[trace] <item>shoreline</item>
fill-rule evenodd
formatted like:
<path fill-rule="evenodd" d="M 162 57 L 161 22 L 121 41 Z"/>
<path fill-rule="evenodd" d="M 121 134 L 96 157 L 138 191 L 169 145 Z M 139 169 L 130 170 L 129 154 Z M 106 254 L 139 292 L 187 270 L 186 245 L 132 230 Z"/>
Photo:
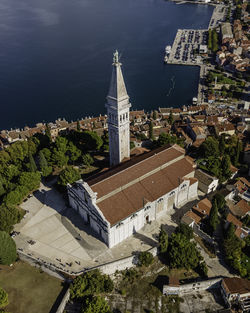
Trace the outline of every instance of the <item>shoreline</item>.
<path fill-rule="evenodd" d="M 194 0 L 196 1 L 188 0 L 169 0 L 176 3 L 177 4 L 184 4 L 188 3 L 193 4 L 197 4 L 208 5 L 216 7 L 218 4 L 213 3 L 209 2 L 200 1 Z"/>
<path fill-rule="evenodd" d="M 184 62 L 182 61 L 175 61 L 172 54 L 173 54 L 173 47 L 177 45 L 177 41 L 179 34 L 183 31 L 188 31 L 193 30 L 191 29 L 178 29 L 174 40 L 172 44 L 172 50 L 169 56 L 167 61 L 165 63 L 168 65 L 178 65 L 193 66 L 197 66 L 200 68 L 199 79 L 197 94 L 197 105 L 201 105 L 203 96 L 202 93 L 201 80 L 205 77 L 208 65 L 203 63 Z M 207 29 L 203 30 L 203 31 L 207 31 L 213 27 L 217 27 L 220 25 L 221 19 L 216 18 L 218 11 L 224 14 L 225 10 L 227 6 L 223 4 L 217 4 L 209 2 L 207 3 L 198 1 L 186 0 L 170 0 L 173 2 L 177 4 L 184 4 L 188 3 L 193 4 L 201 4 L 210 5 L 214 7 L 214 9 L 209 22 Z M 193 29 L 195 31 L 201 31 L 200 29 Z M 215 19 L 217 21 L 214 23 Z"/>

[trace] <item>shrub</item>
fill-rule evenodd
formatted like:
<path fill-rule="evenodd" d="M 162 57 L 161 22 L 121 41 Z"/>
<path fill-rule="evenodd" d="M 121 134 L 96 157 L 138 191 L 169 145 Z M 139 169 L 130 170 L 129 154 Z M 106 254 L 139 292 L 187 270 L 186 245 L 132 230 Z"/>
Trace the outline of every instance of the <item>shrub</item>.
<path fill-rule="evenodd" d="M 89 296 L 91 297 L 86 297 L 84 300 L 81 313 L 111 313 L 110 307 L 109 306 L 107 302 L 104 298 L 99 296 L 95 297 Z"/>
<path fill-rule="evenodd" d="M 113 289 L 113 282 L 108 275 L 105 275 L 101 274 L 99 270 L 95 270 L 88 272 L 76 278 L 73 282 L 70 288 L 71 296 L 72 299 L 77 298 L 77 299 L 82 298 L 86 296 L 97 294 L 104 292 L 111 292 Z"/>
<path fill-rule="evenodd" d="M 3 308 L 8 305 L 9 301 L 8 303 L 8 295 L 6 291 L 0 287 L 0 308 Z"/>
<path fill-rule="evenodd" d="M 139 266 L 145 266 L 147 267 L 152 264 L 154 259 L 152 253 L 151 253 L 147 251 L 145 252 L 141 252 L 138 257 L 139 262 Z"/>
<path fill-rule="evenodd" d="M 66 186 L 68 183 L 71 184 L 76 181 L 80 179 L 81 177 L 81 176 L 78 170 L 72 167 L 70 167 L 68 166 L 60 172 L 58 180 L 58 184 L 61 185 Z"/>

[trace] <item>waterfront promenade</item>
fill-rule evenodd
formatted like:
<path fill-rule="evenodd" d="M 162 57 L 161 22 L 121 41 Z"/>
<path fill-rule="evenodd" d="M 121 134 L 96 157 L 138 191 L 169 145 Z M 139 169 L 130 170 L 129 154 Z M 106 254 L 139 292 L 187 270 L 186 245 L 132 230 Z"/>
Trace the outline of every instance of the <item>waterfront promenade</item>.
<path fill-rule="evenodd" d="M 173 43 L 172 48 L 166 63 L 169 64 L 183 65 L 196 66 L 200 66 L 200 75 L 198 89 L 197 99 L 197 103 L 200 104 L 204 102 L 203 91 L 203 85 L 207 70 L 206 66 L 203 62 L 202 54 L 207 54 L 208 30 L 217 27 L 226 20 L 227 8 L 224 4 L 216 5 L 211 3 L 207 3 L 215 6 L 207 29 L 200 30 L 196 29 L 178 29 Z M 185 1 L 173 0 L 179 4 L 188 2 L 193 3 L 202 3 L 198 1 L 193 2 L 189 1 Z"/>

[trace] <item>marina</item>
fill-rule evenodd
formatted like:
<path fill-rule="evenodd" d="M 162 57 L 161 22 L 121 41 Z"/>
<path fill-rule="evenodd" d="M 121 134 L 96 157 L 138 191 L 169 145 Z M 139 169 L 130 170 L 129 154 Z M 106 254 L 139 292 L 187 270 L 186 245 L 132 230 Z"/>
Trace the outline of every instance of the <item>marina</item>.
<path fill-rule="evenodd" d="M 175 39 L 173 43 L 172 47 L 170 46 L 166 46 L 165 51 L 164 62 L 170 64 L 196 65 L 200 65 L 203 64 L 202 58 L 199 54 L 206 54 L 207 52 L 208 29 L 214 28 L 219 26 L 222 21 L 223 23 L 226 19 L 227 9 L 225 5 L 216 5 L 214 9 L 207 29 L 200 30 L 196 29 L 178 29 Z M 170 50 L 166 51 L 168 47 L 170 47 Z"/>
<path fill-rule="evenodd" d="M 179 29 L 175 38 L 171 51 L 167 60 L 168 64 L 174 64 L 195 65 L 199 65 L 203 63 L 202 57 L 198 54 L 201 52 L 206 53 L 207 49 L 208 30 L 192 30 L 182 29 L 184 30 Z M 165 61 L 166 54 L 163 61 Z"/>

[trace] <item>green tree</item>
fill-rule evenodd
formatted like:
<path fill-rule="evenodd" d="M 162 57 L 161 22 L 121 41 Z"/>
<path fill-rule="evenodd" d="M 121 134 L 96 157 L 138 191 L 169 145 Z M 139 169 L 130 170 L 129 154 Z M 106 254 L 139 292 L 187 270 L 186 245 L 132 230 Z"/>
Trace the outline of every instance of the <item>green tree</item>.
<path fill-rule="evenodd" d="M 224 212 L 224 208 L 226 204 L 226 202 L 224 196 L 218 192 L 218 193 L 215 194 L 213 198 L 213 202 L 216 201 L 219 212 L 223 213 Z"/>
<path fill-rule="evenodd" d="M 23 200 L 28 194 L 29 193 L 29 189 L 25 186 L 24 185 L 22 186 L 18 186 L 13 190 L 6 194 L 4 201 L 8 207 L 14 206 L 20 204 Z"/>
<path fill-rule="evenodd" d="M 28 153 L 34 155 L 35 155 L 40 144 L 39 139 L 34 136 L 33 136 L 29 138 L 27 142 L 28 144 Z"/>
<path fill-rule="evenodd" d="M 81 150 L 80 150 L 71 142 L 69 142 L 68 145 L 67 150 L 69 151 L 67 151 L 69 155 L 69 160 L 73 163 L 78 160 L 81 155 Z"/>
<path fill-rule="evenodd" d="M 94 295 L 105 292 L 110 292 L 112 291 L 114 287 L 113 282 L 108 275 L 103 274 L 98 270 L 94 270 L 85 273 L 81 276 L 76 277 L 70 287 L 70 292 L 72 300 L 73 299 L 80 299 L 87 296 Z"/>
<path fill-rule="evenodd" d="M 215 201 L 217 200 L 213 201 L 212 207 L 209 215 L 208 222 L 208 223 L 210 227 L 212 232 L 214 232 L 216 228 L 219 221 L 218 214 L 218 210 L 217 201 Z"/>
<path fill-rule="evenodd" d="M 200 149 L 200 155 L 206 158 L 210 156 L 214 157 L 218 157 L 219 155 L 219 144 L 217 140 L 213 137 L 210 136 L 201 144 Z"/>
<path fill-rule="evenodd" d="M 20 174 L 20 170 L 19 170 L 18 166 L 14 165 L 15 164 L 10 164 L 5 170 L 4 176 L 5 174 L 5 176 L 9 181 L 16 176 L 18 176 Z"/>
<path fill-rule="evenodd" d="M 168 122 L 171 126 L 172 125 L 174 120 L 172 112 L 170 112 L 170 114 L 168 118 Z"/>
<path fill-rule="evenodd" d="M 6 193 L 4 192 L 6 192 L 4 187 L 3 184 L 2 178 L 0 174 L 0 197 Z"/>
<path fill-rule="evenodd" d="M 149 128 L 149 138 L 152 140 L 154 140 L 153 127 L 153 123 L 154 122 L 150 121 Z"/>
<path fill-rule="evenodd" d="M 56 149 L 61 152 L 66 153 L 68 146 L 68 141 L 65 137 L 59 136 L 56 138 L 55 145 Z"/>
<path fill-rule="evenodd" d="M 235 234 L 235 228 L 234 224 L 230 223 L 225 233 L 225 238 L 231 240 L 229 239 L 233 239 Z"/>
<path fill-rule="evenodd" d="M 153 263 L 154 259 L 152 253 L 151 253 L 147 251 L 143 252 L 140 252 L 139 257 L 138 255 L 139 266 L 145 266 L 147 267 Z"/>
<path fill-rule="evenodd" d="M 196 247 L 194 243 L 189 241 L 183 234 L 179 233 L 175 234 L 176 233 L 173 233 L 170 238 L 169 243 L 168 254 L 167 258 L 169 262 L 170 267 L 173 268 L 185 268 L 188 270 L 192 268 L 193 269 L 197 267 L 202 258 Z"/>
<path fill-rule="evenodd" d="M 16 245 L 14 241 L 10 236 L 9 234 L 3 231 L 0 231 L 0 264 L 7 265 L 9 265 L 15 261 L 17 257 L 16 252 Z"/>
<path fill-rule="evenodd" d="M 0 309 L 6 307 L 9 303 L 8 299 L 8 295 L 6 291 L 0 287 Z"/>
<path fill-rule="evenodd" d="M 46 123 L 45 132 L 45 136 L 46 136 L 49 143 L 49 145 L 52 141 L 51 133 L 50 126 L 49 127 L 48 123 Z"/>
<path fill-rule="evenodd" d="M 189 240 L 193 238 L 193 229 L 187 225 L 182 223 L 176 228 L 175 233 L 177 234 L 179 233 L 183 235 Z"/>
<path fill-rule="evenodd" d="M 233 159 L 233 164 L 237 166 L 239 163 L 240 154 L 242 150 L 242 142 L 239 140 L 237 140 L 236 148 L 235 151 L 235 155 Z"/>
<path fill-rule="evenodd" d="M 208 34 L 208 49 L 211 50 L 212 50 L 212 31 L 213 30 L 209 29 Z"/>
<path fill-rule="evenodd" d="M 227 180 L 231 177 L 232 173 L 230 167 L 231 169 L 231 165 L 230 158 L 228 155 L 224 155 L 222 158 L 221 163 L 221 181 Z"/>
<path fill-rule="evenodd" d="M 226 145 L 225 144 L 225 137 L 223 133 L 220 137 L 219 141 L 219 145 L 220 155 L 222 156 L 224 154 Z"/>
<path fill-rule="evenodd" d="M 43 150 L 45 150 L 45 148 L 39 152 L 39 165 L 41 172 L 42 176 L 45 177 L 49 176 L 52 172 L 52 167 L 48 165 L 48 163 L 44 155 L 44 154 Z"/>
<path fill-rule="evenodd" d="M 14 206 L 7 207 L 7 206 L 3 204 L 3 205 L 0 206 L 0 231 L 4 231 L 8 233 L 10 233 L 13 229 L 13 225 L 19 222 L 20 221 L 22 216 L 20 211 L 19 210 L 19 209 Z"/>
<path fill-rule="evenodd" d="M 29 153 L 29 159 L 28 168 L 30 172 L 35 172 L 37 171 L 37 167 L 33 157 L 31 153 Z"/>
<path fill-rule="evenodd" d="M 159 234 L 159 239 L 160 253 L 164 253 L 167 252 L 168 246 L 168 235 L 165 230 L 164 230 L 162 226 Z"/>
<path fill-rule="evenodd" d="M 108 131 L 104 130 L 104 132 L 101 138 L 102 138 L 103 143 L 102 148 L 103 151 L 109 151 L 109 138 Z"/>
<path fill-rule="evenodd" d="M 46 161 L 49 162 L 51 158 L 51 152 L 48 148 L 44 148 L 41 150 L 40 149 L 39 154 L 40 156 L 40 151 L 42 152 L 44 157 L 45 157 Z"/>
<path fill-rule="evenodd" d="M 9 148 L 8 146 L 7 151 L 10 155 L 10 157 L 13 163 L 17 164 L 19 160 L 19 162 L 24 160 L 27 155 L 28 157 L 28 143 L 25 141 L 20 141 L 13 143 Z"/>
<path fill-rule="evenodd" d="M 99 151 L 103 144 L 103 141 L 101 137 L 94 131 L 85 131 L 80 133 L 81 137 L 81 141 L 83 145 L 83 150 L 88 151 L 95 151 L 93 150 Z"/>
<path fill-rule="evenodd" d="M 41 179 L 41 176 L 39 172 L 23 172 L 19 177 L 19 184 L 22 186 L 24 186 L 30 191 L 34 190 L 39 188 Z"/>
<path fill-rule="evenodd" d="M 198 273 L 203 277 L 207 277 L 208 275 L 207 276 L 208 272 L 208 268 L 205 262 L 203 261 L 201 262 L 200 262 L 196 270 L 197 270 Z"/>
<path fill-rule="evenodd" d="M 95 296 L 95 297 L 90 296 L 86 298 L 85 297 L 83 304 L 81 313 L 111 313 L 111 310 L 107 302 L 103 297 L 99 296 Z"/>
<path fill-rule="evenodd" d="M 72 167 L 68 166 L 60 172 L 58 179 L 58 184 L 65 186 L 69 183 L 70 184 L 71 184 L 76 181 L 80 179 L 81 177 L 81 176 L 78 170 Z"/>
<path fill-rule="evenodd" d="M 77 131 L 80 132 L 81 130 L 80 122 L 81 121 L 77 120 Z"/>
<path fill-rule="evenodd" d="M 85 153 L 82 157 L 82 161 L 85 166 L 88 167 L 94 163 L 94 160 L 88 152 L 86 155 Z"/>
<path fill-rule="evenodd" d="M 66 154 L 65 156 L 65 152 L 55 149 L 53 151 L 52 158 L 51 158 L 54 165 L 59 166 L 57 167 L 62 168 L 67 165 L 69 158 Z"/>
<path fill-rule="evenodd" d="M 213 30 L 212 31 L 212 51 L 215 52 L 218 50 L 218 35 L 215 29 Z"/>
<path fill-rule="evenodd" d="M 160 146 L 162 146 L 168 144 L 173 144 L 177 143 L 178 140 L 176 136 L 174 134 L 173 136 L 169 134 L 164 133 L 160 133 L 159 137 L 157 141 L 157 145 Z"/>

